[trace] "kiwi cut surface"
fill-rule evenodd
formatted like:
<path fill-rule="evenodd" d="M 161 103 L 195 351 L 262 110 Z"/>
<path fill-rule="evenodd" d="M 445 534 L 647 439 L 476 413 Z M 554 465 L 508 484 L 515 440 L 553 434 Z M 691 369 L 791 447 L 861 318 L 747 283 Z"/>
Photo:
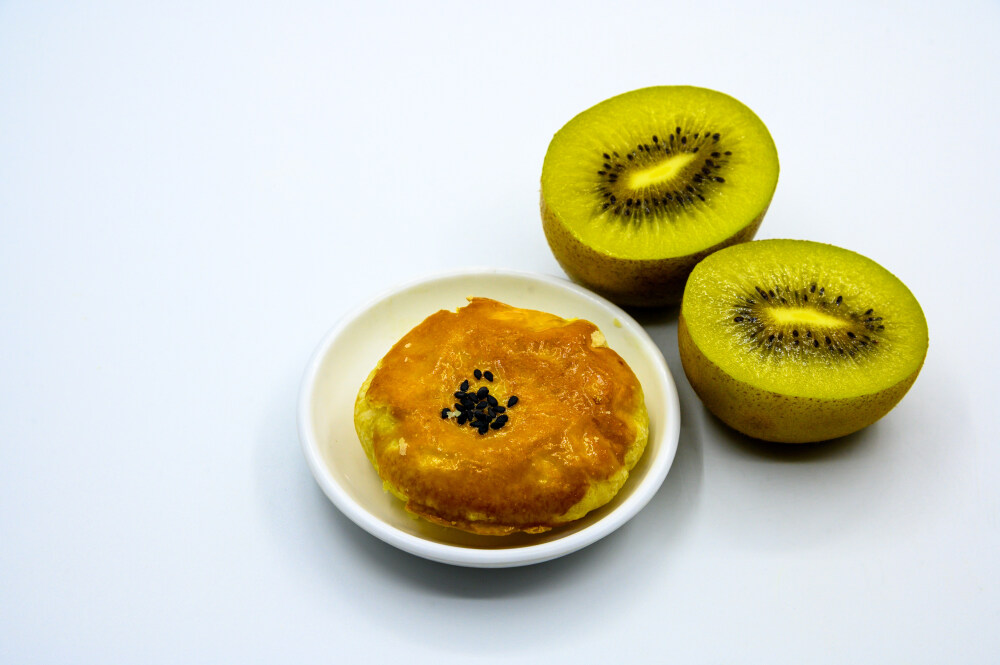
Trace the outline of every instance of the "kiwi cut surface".
<path fill-rule="evenodd" d="M 848 250 L 810 241 L 764 240 L 728 247 L 703 260 L 693 271 L 685 289 L 678 334 L 681 360 L 691 385 L 708 408 L 727 424 L 753 437 L 774 441 L 801 442 L 832 439 L 864 428 L 890 411 L 914 382 L 926 356 L 928 337 L 926 320 L 917 300 L 900 280 L 873 261 Z"/>
<path fill-rule="evenodd" d="M 571 277 L 621 304 L 653 306 L 679 302 L 687 274 L 703 256 L 722 247 L 751 239 L 762 221 L 777 184 L 779 167 L 776 149 L 766 126 L 749 108 L 727 94 L 689 86 L 661 86 L 632 91 L 607 100 L 578 115 L 555 134 L 545 157 L 541 182 L 542 225 L 557 260 Z"/>

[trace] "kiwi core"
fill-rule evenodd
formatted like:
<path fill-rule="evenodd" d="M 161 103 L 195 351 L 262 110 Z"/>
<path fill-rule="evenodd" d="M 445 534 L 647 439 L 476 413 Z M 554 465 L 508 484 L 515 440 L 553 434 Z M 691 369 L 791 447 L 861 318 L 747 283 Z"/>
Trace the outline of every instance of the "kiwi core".
<path fill-rule="evenodd" d="M 777 325 L 790 325 L 799 324 L 805 326 L 809 325 L 819 327 L 841 327 L 844 322 L 841 318 L 826 313 L 813 308 L 805 307 L 796 307 L 792 308 L 772 309 L 767 313 Z"/>
<path fill-rule="evenodd" d="M 652 167 L 636 171 L 630 175 L 629 185 L 633 190 L 638 190 L 661 184 L 669 184 L 697 157 L 693 153 L 678 153 L 668 157 Z"/>

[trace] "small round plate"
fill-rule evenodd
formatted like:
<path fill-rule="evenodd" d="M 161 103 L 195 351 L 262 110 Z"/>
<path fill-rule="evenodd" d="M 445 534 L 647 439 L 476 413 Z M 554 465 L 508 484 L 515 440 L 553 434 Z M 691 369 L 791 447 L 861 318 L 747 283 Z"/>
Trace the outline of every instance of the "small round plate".
<path fill-rule="evenodd" d="M 570 282 L 550 276 L 484 269 L 449 273 L 412 282 L 383 295 L 345 316 L 323 339 L 307 366 L 299 397 L 298 412 L 299 435 L 311 470 L 326 495 L 347 517 L 374 536 L 405 551 L 438 562 L 471 567 L 508 567 L 537 563 L 571 553 L 606 536 L 637 514 L 659 489 L 673 461 L 679 437 L 680 411 L 674 380 L 659 349 L 635 319 L 610 302 Z M 408 515 L 400 501 L 383 489 L 381 481 L 365 455 L 354 428 L 353 411 L 356 395 L 369 372 L 400 338 L 433 312 L 465 306 L 468 296 L 489 297 L 517 307 L 546 311 L 565 318 L 584 318 L 596 324 L 606 336 L 608 345 L 622 356 L 642 383 L 650 420 L 650 436 L 645 452 L 618 495 L 608 504 L 567 525 L 536 535 L 483 536 L 435 525 Z"/>

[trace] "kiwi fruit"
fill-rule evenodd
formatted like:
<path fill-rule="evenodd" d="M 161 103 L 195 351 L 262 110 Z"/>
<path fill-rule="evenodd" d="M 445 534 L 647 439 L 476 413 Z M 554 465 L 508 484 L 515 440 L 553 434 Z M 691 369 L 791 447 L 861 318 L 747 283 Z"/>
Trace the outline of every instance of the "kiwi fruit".
<path fill-rule="evenodd" d="M 606 100 L 574 117 L 553 136 L 544 160 L 541 181 L 541 214 L 546 238 L 557 260 L 571 278 L 617 303 L 638 306 L 660 306 L 680 302 L 687 276 L 700 259 L 723 247 L 753 239 L 771 200 L 778 180 L 779 166 L 775 145 L 764 123 L 747 107 L 730 96 L 709 89 L 686 86 L 659 86 L 632 91 Z"/>
<path fill-rule="evenodd" d="M 709 410 L 730 426 L 750 436 L 769 441 L 799 443 L 836 438 L 864 428 L 888 413 L 911 387 L 921 369 L 928 347 L 927 323 L 918 301 L 901 281 L 874 261 L 848 250 L 821 243 L 796 240 L 761 240 L 724 248 L 701 261 L 691 273 L 684 292 L 678 330 L 680 357 L 689 382 Z"/>

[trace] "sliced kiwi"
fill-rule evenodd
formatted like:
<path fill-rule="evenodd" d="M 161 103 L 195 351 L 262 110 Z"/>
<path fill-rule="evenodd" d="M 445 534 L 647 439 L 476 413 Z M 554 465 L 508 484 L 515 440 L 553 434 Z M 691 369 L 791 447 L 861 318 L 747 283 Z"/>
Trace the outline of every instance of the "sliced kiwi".
<path fill-rule="evenodd" d="M 927 324 L 918 301 L 902 282 L 880 265 L 854 252 L 821 243 L 792 240 L 764 240 L 736 245 L 712 254 L 695 267 L 685 288 L 678 330 L 680 357 L 689 381 L 708 409 L 729 425 L 750 436 L 771 441 L 798 442 L 826 440 L 860 430 L 889 412 L 913 384 L 923 363 L 928 345 Z"/>
<path fill-rule="evenodd" d="M 608 99 L 576 116 L 554 135 L 545 157 L 541 181 L 542 223 L 551 249 L 566 272 L 577 281 L 621 304 L 651 306 L 680 302 L 685 279 L 699 259 L 722 247 L 751 239 L 762 221 L 777 184 L 779 167 L 776 149 L 767 128 L 749 108 L 730 96 L 712 90 L 686 86 L 660 86 L 633 91 Z"/>

